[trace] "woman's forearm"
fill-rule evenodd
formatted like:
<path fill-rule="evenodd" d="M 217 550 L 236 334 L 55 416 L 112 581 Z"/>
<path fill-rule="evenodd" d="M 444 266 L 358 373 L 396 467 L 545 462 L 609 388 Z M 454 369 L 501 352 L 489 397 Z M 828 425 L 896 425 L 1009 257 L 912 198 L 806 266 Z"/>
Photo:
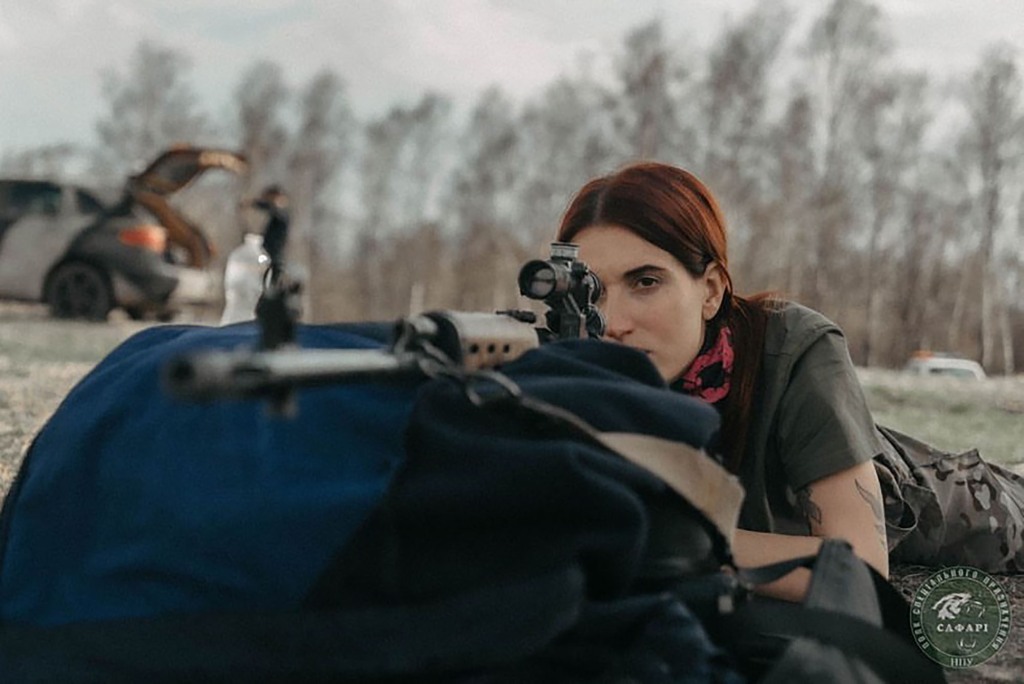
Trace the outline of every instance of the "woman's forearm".
<path fill-rule="evenodd" d="M 850 543 L 855 553 L 884 577 L 888 577 L 888 553 L 881 493 L 873 462 L 867 461 L 818 480 L 795 492 L 807 519 L 810 536 L 788 535 L 738 530 L 734 539 L 733 551 L 737 564 L 742 567 L 753 567 L 818 553 L 823 538 L 840 538 Z M 773 597 L 796 601 L 804 599 L 809 585 L 810 571 L 801 568 L 779 580 L 756 588 L 757 592 Z"/>
<path fill-rule="evenodd" d="M 737 530 L 734 537 L 733 552 L 738 567 L 755 567 L 804 556 L 814 555 L 820 550 L 822 538 L 807 536 L 797 536 L 741 530 Z M 803 600 L 807 592 L 811 575 L 809 570 L 800 568 L 773 582 L 755 588 L 756 593 L 775 598 L 798 602 Z"/>

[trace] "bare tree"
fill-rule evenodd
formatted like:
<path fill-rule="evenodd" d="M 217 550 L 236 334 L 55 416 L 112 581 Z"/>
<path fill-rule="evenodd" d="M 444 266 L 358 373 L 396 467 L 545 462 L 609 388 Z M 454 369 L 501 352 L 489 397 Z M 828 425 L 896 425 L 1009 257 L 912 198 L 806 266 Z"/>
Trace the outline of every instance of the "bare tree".
<path fill-rule="evenodd" d="M 685 145 L 685 139 L 694 144 L 697 136 L 686 136 L 679 115 L 678 94 L 689 75 L 688 71 L 675 58 L 664 37 L 661 21 L 654 20 L 629 32 L 626 37 L 623 51 L 616 61 L 618 78 L 620 83 L 618 124 L 629 145 L 629 155 L 634 158 L 649 158 L 669 159 L 682 145 L 693 150 L 693 145 Z"/>
<path fill-rule="evenodd" d="M 299 268 L 307 269 L 309 286 L 304 306 L 309 318 L 315 320 L 319 317 L 312 305 L 326 298 L 334 288 L 335 276 L 340 261 L 338 242 L 343 229 L 337 198 L 340 193 L 335 186 L 352 146 L 354 121 L 342 81 L 333 71 L 325 69 L 314 76 L 302 93 L 300 101 L 300 124 L 293 138 L 288 163 L 288 189 L 292 199 L 292 220 L 289 251 L 290 259 Z"/>
<path fill-rule="evenodd" d="M 770 208 L 764 212 L 758 231 L 759 258 L 764 270 L 763 280 L 755 280 L 757 287 L 779 290 L 786 296 L 801 300 L 811 288 L 810 279 L 813 275 L 808 246 L 814 244 L 816 228 L 810 218 L 810 208 L 817 177 L 814 150 L 814 125 L 812 105 L 808 96 L 798 88 L 792 95 L 779 122 L 775 125 L 768 139 L 767 149 L 775 161 L 768 175 L 775 180 L 770 190 L 774 195 Z"/>
<path fill-rule="evenodd" d="M 741 270 L 753 279 L 763 279 L 765 275 L 762 260 L 765 238 L 771 239 L 764 230 L 772 221 L 766 216 L 770 182 L 768 172 L 770 156 L 767 152 L 769 132 L 767 112 L 773 70 L 792 19 L 792 13 L 778 2 L 767 2 L 755 8 L 736 25 L 728 27 L 709 51 L 707 75 L 703 83 L 704 97 L 703 120 L 706 125 L 704 173 L 730 214 L 733 259 L 742 264 Z M 757 244 L 749 244 L 753 237 L 756 230 Z"/>
<path fill-rule="evenodd" d="M 438 226 L 427 214 L 441 180 L 439 176 L 451 107 L 448 98 L 429 92 L 413 107 L 395 107 L 365 128 L 365 142 L 360 164 L 360 194 L 363 212 L 362 228 L 355 255 L 354 272 L 358 273 L 357 290 L 362 307 L 370 316 L 401 315 L 444 297 L 448 261 Z M 387 268 L 388 259 L 399 257 L 405 262 L 397 268 Z M 408 242 L 410 234 L 416 236 L 415 242 Z"/>
<path fill-rule="evenodd" d="M 445 168 L 445 162 L 452 136 L 451 125 L 452 104 L 449 98 L 438 93 L 431 92 L 425 94 L 409 112 L 405 148 L 401 163 L 399 204 L 402 224 L 420 226 L 428 222 L 427 214 L 433 211 L 443 184 L 440 172 Z"/>
<path fill-rule="evenodd" d="M 888 257 L 893 252 L 885 246 L 886 230 L 903 223 L 902 204 L 908 198 L 905 191 L 909 173 L 914 163 L 920 159 L 926 122 L 923 98 L 924 79 L 895 74 L 881 77 L 866 90 L 859 116 L 853 128 L 865 175 L 866 244 L 863 248 L 863 267 L 862 310 L 864 322 L 856 357 L 868 365 L 880 365 L 882 358 L 882 348 L 889 342 L 876 339 L 881 331 L 897 329 L 899 321 L 885 322 L 886 312 L 882 310 L 883 294 L 895 290 Z"/>
<path fill-rule="evenodd" d="M 395 106 L 380 119 L 369 123 L 365 129 L 365 143 L 360 163 L 361 196 L 364 213 L 364 229 L 379 234 L 406 229 L 423 221 L 429 205 L 435 198 L 439 181 L 438 169 L 443 168 L 442 156 L 448 135 L 447 129 L 451 108 L 450 99 L 435 93 L 426 93 L 414 107 Z"/>
<path fill-rule="evenodd" d="M 994 366 L 997 340 L 1002 342 L 1002 369 L 1011 374 L 1014 368 L 1013 346 L 1007 310 L 1007 298 L 1004 293 L 1005 281 L 996 251 L 997 239 L 1005 219 L 1004 190 L 1012 173 L 1020 163 L 1024 138 L 1024 115 L 1022 111 L 1022 80 L 1011 49 L 1007 46 L 996 46 L 989 49 L 970 79 L 964 98 L 970 118 L 964 139 L 969 161 L 977 172 L 980 185 L 978 215 L 980 235 L 981 322 L 982 364 L 990 368 Z"/>
<path fill-rule="evenodd" d="M 507 210 L 514 209 L 515 185 L 519 178 L 517 173 L 521 139 L 513 104 L 500 89 L 493 87 L 483 93 L 470 115 L 468 126 L 458 146 L 462 152 L 460 163 L 454 170 L 451 207 L 456 224 L 462 229 L 475 224 L 497 225 L 504 218 L 508 218 Z"/>
<path fill-rule="evenodd" d="M 626 159 L 624 147 L 617 138 L 612 113 L 614 101 L 612 94 L 585 75 L 577 78 L 562 77 L 547 87 L 540 98 L 526 106 L 520 121 L 523 167 L 519 170 L 523 181 L 519 202 L 521 221 L 516 237 L 540 247 L 553 238 L 556 225 L 573 191 L 589 178 L 609 172 Z"/>
<path fill-rule="evenodd" d="M 516 248 L 517 218 L 519 214 L 520 178 L 518 171 L 522 166 L 522 136 L 512 104 L 498 88 L 490 88 L 482 95 L 471 113 L 468 128 L 459 142 L 460 160 L 453 174 L 448 209 L 458 240 L 458 252 L 453 255 L 456 265 L 457 307 L 480 310 L 507 308 L 517 302 L 515 276 L 521 259 Z"/>
<path fill-rule="evenodd" d="M 893 255 L 894 285 L 888 288 L 895 300 L 885 309 L 889 320 L 883 323 L 889 330 L 898 331 L 889 341 L 890 355 L 882 359 L 886 365 L 903 363 L 914 350 L 949 346 L 947 328 L 955 304 L 949 297 L 956 292 L 948 286 L 952 279 L 947 277 L 947 254 L 957 251 L 955 246 L 961 239 L 967 205 L 962 187 L 950 174 L 949 160 L 926 147 L 926 138 L 935 116 L 929 83 L 922 74 L 906 78 L 898 92 L 895 112 L 899 114 L 898 123 L 891 132 L 893 146 L 899 150 L 903 164 L 899 192 L 901 197 L 895 218 L 898 241 L 889 251 Z"/>
<path fill-rule="evenodd" d="M 394 107 L 380 120 L 368 122 L 364 130 L 364 145 L 360 162 L 360 193 L 362 202 L 364 234 L 378 238 L 395 230 L 398 222 L 396 206 L 394 200 L 396 194 L 395 183 L 403 146 L 408 113 L 403 107 Z"/>
<path fill-rule="evenodd" d="M 862 281 L 851 273 L 852 260 L 843 242 L 844 238 L 857 234 L 856 210 L 857 204 L 850 191 L 857 186 L 852 127 L 862 111 L 870 86 L 878 77 L 880 63 L 891 51 L 891 41 L 883 30 L 881 13 L 878 8 L 861 0 L 833 0 L 827 11 L 812 26 L 806 48 L 813 74 L 817 74 L 819 111 L 823 123 L 821 135 L 821 174 L 816 193 L 814 220 L 818 227 L 814 247 L 815 286 L 809 294 L 812 305 L 836 313 L 849 304 L 845 299 Z"/>
<path fill-rule="evenodd" d="M 285 156 L 289 135 L 284 119 L 289 93 L 280 65 L 267 61 L 261 61 L 254 64 L 245 71 L 235 92 L 239 149 L 247 158 L 249 167 L 246 189 L 248 194 L 253 194 L 268 183 L 283 183 Z"/>
<path fill-rule="evenodd" d="M 190 59 L 182 52 L 147 42 L 139 42 L 126 71 L 109 70 L 102 74 L 103 85 L 102 89 L 108 111 L 96 124 L 99 142 L 96 152 L 96 171 L 103 177 L 119 179 L 127 172 L 147 162 L 163 148 L 175 143 L 188 142 L 203 142 L 210 130 L 205 115 L 197 111 L 197 99 L 186 78 L 190 65 Z"/>

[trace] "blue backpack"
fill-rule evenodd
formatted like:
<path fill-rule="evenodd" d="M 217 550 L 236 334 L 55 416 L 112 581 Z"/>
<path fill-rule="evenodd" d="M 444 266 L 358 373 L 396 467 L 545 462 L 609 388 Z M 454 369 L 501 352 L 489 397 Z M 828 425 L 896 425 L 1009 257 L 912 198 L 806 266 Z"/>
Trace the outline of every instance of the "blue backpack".
<path fill-rule="evenodd" d="M 160 384 L 168 360 L 193 351 L 256 345 L 256 328 L 245 324 L 221 328 L 170 326 L 146 329 L 117 348 L 74 388 L 33 442 L 0 515 L 0 679 L 5 682 L 266 681 L 548 681 L 739 682 L 762 677 L 784 662 L 776 646 L 764 664 L 726 643 L 721 632 L 740 633 L 745 623 L 741 582 L 728 572 L 730 524 L 705 499 L 728 498 L 726 488 L 704 493 L 713 477 L 696 486 L 629 457 L 631 439 L 652 447 L 682 445 L 695 475 L 719 468 L 703 452 L 718 429 L 718 413 L 703 403 L 668 390 L 646 356 L 624 347 L 589 340 L 546 344 L 501 367 L 501 377 L 469 373 L 333 384 L 299 391 L 295 417 L 268 416 L 265 402 L 253 399 L 192 403 L 172 398 Z M 306 348 L 363 350 L 385 348 L 389 327 L 366 325 L 298 326 L 298 343 Z M 891 635 L 869 629 L 857 655 L 867 659 Z M 806 658 L 807 639 L 795 639 L 785 674 L 793 681 L 793 663 Z M 828 546 L 844 567 L 853 564 L 862 579 L 870 575 L 843 547 Z M 833 563 L 821 577 L 850 581 Z"/>

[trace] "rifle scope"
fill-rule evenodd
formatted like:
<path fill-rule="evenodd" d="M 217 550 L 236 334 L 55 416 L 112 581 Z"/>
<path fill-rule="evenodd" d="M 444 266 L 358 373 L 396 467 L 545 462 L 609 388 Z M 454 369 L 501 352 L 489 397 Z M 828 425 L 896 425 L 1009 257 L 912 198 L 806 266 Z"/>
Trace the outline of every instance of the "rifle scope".
<path fill-rule="evenodd" d="M 578 259 L 579 251 L 578 244 L 552 241 L 550 260 L 531 260 L 522 267 L 518 276 L 519 293 L 528 298 L 542 301 L 550 307 L 546 317 L 549 330 L 559 339 L 575 338 L 585 334 L 596 338 L 604 334 L 605 322 L 595 305 L 602 293 L 602 285 L 596 274 L 592 273 L 586 264 Z"/>

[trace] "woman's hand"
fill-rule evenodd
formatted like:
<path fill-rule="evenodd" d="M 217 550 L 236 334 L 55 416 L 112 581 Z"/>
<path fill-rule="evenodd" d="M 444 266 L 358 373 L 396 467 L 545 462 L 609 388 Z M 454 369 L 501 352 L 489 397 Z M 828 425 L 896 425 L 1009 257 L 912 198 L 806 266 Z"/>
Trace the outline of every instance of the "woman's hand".
<path fill-rule="evenodd" d="M 857 555 L 884 576 L 888 577 L 888 553 L 881 493 L 873 462 L 868 461 L 811 483 L 796 494 L 808 521 L 811 536 L 797 536 L 737 530 L 733 550 L 737 564 L 742 567 L 752 567 L 817 553 L 823 538 L 841 538 L 849 542 Z M 807 593 L 811 571 L 799 569 L 775 582 L 755 588 L 758 593 L 793 601 L 801 601 Z"/>

